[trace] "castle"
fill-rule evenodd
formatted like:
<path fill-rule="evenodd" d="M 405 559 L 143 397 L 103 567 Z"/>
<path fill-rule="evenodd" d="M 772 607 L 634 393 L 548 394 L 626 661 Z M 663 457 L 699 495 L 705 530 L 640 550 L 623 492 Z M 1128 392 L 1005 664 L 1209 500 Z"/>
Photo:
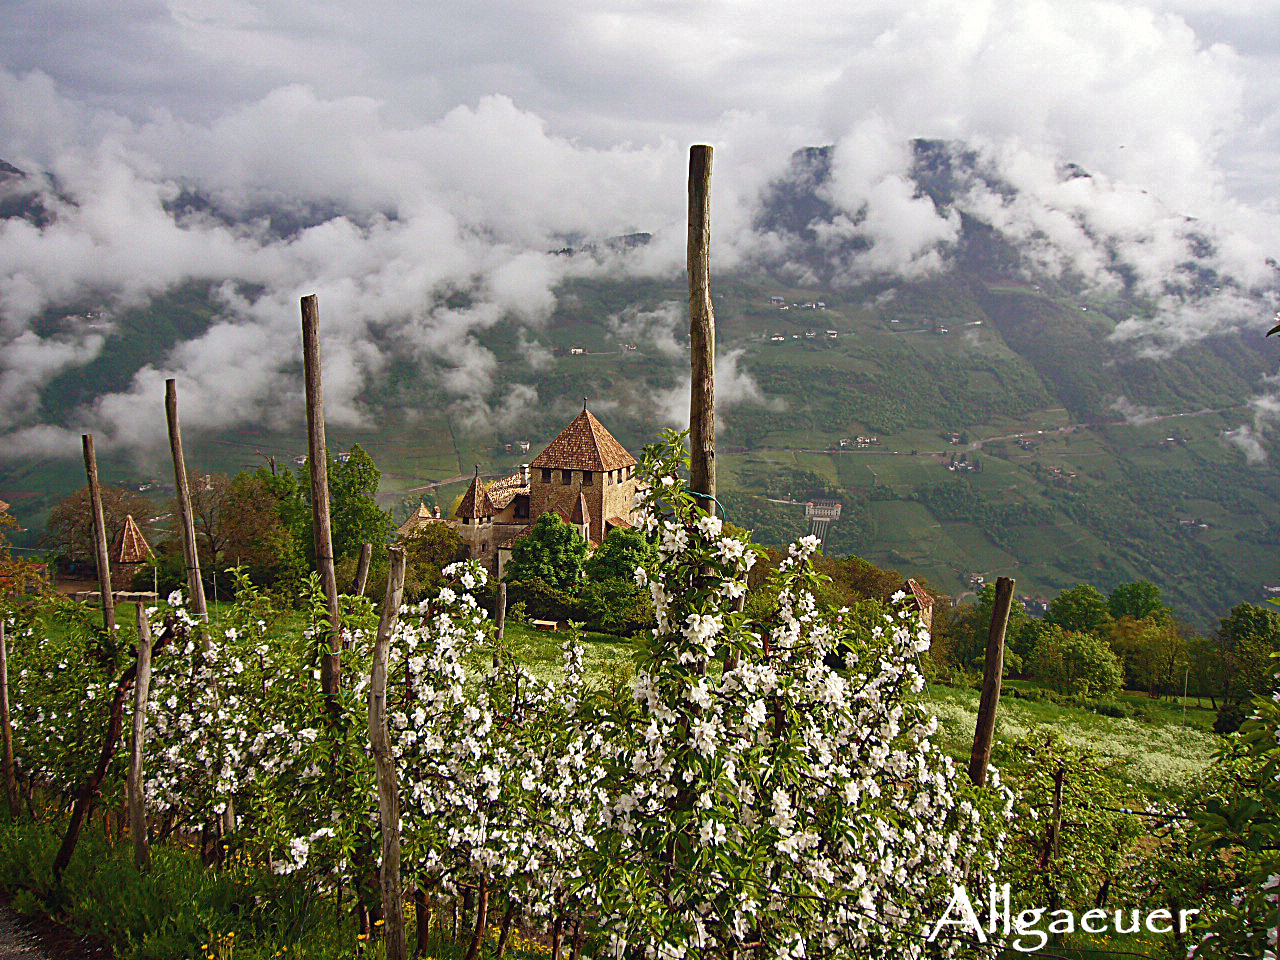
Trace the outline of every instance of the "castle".
<path fill-rule="evenodd" d="M 520 472 L 485 485 L 477 472 L 452 517 L 444 518 L 424 505 L 399 528 L 398 537 L 408 537 L 430 523 L 443 523 L 458 531 L 468 549 L 468 555 L 500 577 L 516 542 L 543 513 L 554 512 L 577 529 L 593 550 L 614 527 L 630 527 L 636 486 L 636 459 L 617 441 L 584 404 L 583 410 L 535 459 L 521 466 Z"/>

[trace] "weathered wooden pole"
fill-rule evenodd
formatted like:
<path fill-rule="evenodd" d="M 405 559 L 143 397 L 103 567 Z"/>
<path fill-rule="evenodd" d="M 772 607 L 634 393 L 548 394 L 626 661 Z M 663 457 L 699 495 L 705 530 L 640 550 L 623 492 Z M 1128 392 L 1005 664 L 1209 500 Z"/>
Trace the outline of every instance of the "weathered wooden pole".
<path fill-rule="evenodd" d="M 326 601 L 330 623 L 329 653 L 322 657 L 321 676 L 322 689 L 332 711 L 336 711 L 340 682 L 341 623 L 332 542 L 330 502 L 327 468 L 327 445 L 325 431 L 321 357 L 318 336 L 318 300 L 315 294 L 301 298 L 302 331 L 309 444 L 309 467 L 312 502 L 313 537 L 317 567 Z"/>
<path fill-rule="evenodd" d="M 364 542 L 362 546 L 358 561 L 353 592 L 355 596 L 363 596 L 366 586 L 371 563 L 372 549 L 372 543 Z"/>
<path fill-rule="evenodd" d="M 187 582 L 192 615 L 207 621 L 208 617 L 207 605 L 202 581 L 188 479 L 185 463 L 177 403 L 176 380 L 166 379 L 165 405 L 175 480 L 175 484 L 183 542 Z"/>
<path fill-rule="evenodd" d="M 19 799 L 14 760 L 9 697 L 6 628 L 4 617 L 0 612 L 0 733 L 3 739 L 3 772 L 6 796 L 11 821 L 18 819 Z"/>
<path fill-rule="evenodd" d="M 969 769 L 970 780 L 977 786 L 985 786 L 991 753 L 1002 680 L 1005 637 L 1013 594 L 1014 582 L 1013 578 L 1001 577 L 996 580 L 994 603 L 986 647 L 983 684 Z"/>
<path fill-rule="evenodd" d="M 714 317 L 710 285 L 710 183 L 713 149 L 708 145 L 693 145 L 690 149 L 688 188 L 688 258 L 691 364 L 690 432 L 691 466 L 690 489 L 704 496 L 706 509 L 714 516 L 716 489 L 714 375 L 715 340 Z"/>
<path fill-rule="evenodd" d="M 369 734 L 376 769 L 382 853 L 380 878 L 387 960 L 406 960 L 407 952 L 400 868 L 400 810 L 398 780 L 387 727 L 386 706 L 387 666 L 391 636 L 395 630 L 403 592 L 405 572 L 405 553 L 403 547 L 391 546 L 390 551 L 390 566 L 384 603 L 374 647 L 368 712 Z"/>
<path fill-rule="evenodd" d="M 144 603 L 137 603 L 138 640 L 134 694 L 134 708 L 129 768 L 127 784 L 129 826 L 133 844 L 135 865 L 141 872 L 150 868 L 149 842 L 143 782 L 143 758 L 152 653 L 152 637 Z"/>
<path fill-rule="evenodd" d="M 504 640 L 507 606 L 507 583 L 504 581 L 499 581 L 496 611 L 496 632 L 498 640 Z"/>
<path fill-rule="evenodd" d="M 109 635 L 115 636 L 116 622 L 104 515 L 96 456 L 92 434 L 82 435 L 83 449 L 93 518 L 96 555 L 105 629 Z"/>

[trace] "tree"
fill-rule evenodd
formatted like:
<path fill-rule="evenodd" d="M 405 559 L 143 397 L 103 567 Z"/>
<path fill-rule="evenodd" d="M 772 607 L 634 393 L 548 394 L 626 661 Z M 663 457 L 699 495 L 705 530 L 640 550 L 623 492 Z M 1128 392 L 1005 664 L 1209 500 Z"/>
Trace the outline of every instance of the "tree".
<path fill-rule="evenodd" d="M 201 564 L 217 568 L 227 545 L 228 537 L 225 514 L 227 502 L 231 494 L 233 480 L 225 474 L 215 473 L 193 478 L 189 486 L 192 514 L 198 548 L 203 547 L 207 561 Z M 171 509 L 176 519 L 178 513 L 176 502 Z"/>
<path fill-rule="evenodd" d="M 634 584 L 636 567 L 650 565 L 656 558 L 656 550 L 638 530 L 617 527 L 611 530 L 587 561 L 585 569 L 588 576 L 594 581 L 619 580 Z"/>
<path fill-rule="evenodd" d="M 96 552 L 94 544 L 94 521 L 89 489 L 84 487 L 67 496 L 54 507 L 48 522 L 48 543 L 53 547 L 61 561 L 68 564 L 86 564 L 96 569 Z M 108 547 L 112 547 L 123 529 L 128 515 L 145 518 L 152 508 L 151 503 L 134 492 L 120 486 L 101 486 L 101 497 Z"/>
<path fill-rule="evenodd" d="M 329 469 L 333 546 L 335 558 L 358 554 L 363 543 L 384 544 L 389 540 L 393 529 L 389 512 L 378 507 L 375 501 L 382 474 L 360 444 L 352 446 L 349 458 L 331 463 Z"/>
<path fill-rule="evenodd" d="M 1188 638 L 1182 626 L 1172 619 L 1158 613 L 1141 620 L 1127 614 L 1117 620 L 1112 629 L 1112 646 L 1124 661 L 1129 687 L 1148 691 L 1152 696 L 1169 695 L 1181 691 L 1181 682 L 1189 662 L 1189 647 Z"/>
<path fill-rule="evenodd" d="M 221 507 L 224 558 L 235 566 L 244 566 L 251 580 L 257 583 L 270 583 L 304 569 L 305 543 L 298 540 L 291 515 L 296 505 L 296 482 L 292 474 L 286 473 L 281 477 L 274 476 L 263 467 L 255 472 L 242 472 L 233 479 Z"/>
<path fill-rule="evenodd" d="M 820 572 L 831 578 L 833 582 L 846 596 L 850 603 L 862 599 L 874 599 L 886 602 L 893 594 L 902 589 L 905 578 L 895 570 L 882 569 L 856 555 L 839 559 L 819 557 L 815 565 Z"/>
<path fill-rule="evenodd" d="M 1110 616 L 1117 621 L 1126 616 L 1139 620 L 1143 620 L 1154 615 L 1168 612 L 1168 607 L 1162 602 L 1160 589 L 1145 579 L 1116 587 L 1111 593 L 1108 602 Z"/>
<path fill-rule="evenodd" d="M 995 603 L 995 584 L 987 584 L 979 594 L 977 603 L 964 606 L 951 621 L 950 632 L 953 655 L 959 666 L 982 670 L 985 657 L 985 650 Z M 1011 604 L 1006 637 L 1012 639 L 1030 618 L 1021 604 L 1015 601 Z M 1019 672 L 1021 668 L 1021 655 L 1011 646 L 1006 649 L 1006 672 Z"/>
<path fill-rule="evenodd" d="M 1220 725 L 1219 732 L 1229 732 L 1237 727 L 1245 714 L 1244 706 L 1255 696 L 1267 690 L 1270 682 L 1271 654 L 1280 650 L 1280 613 L 1245 602 L 1233 608 L 1221 622 L 1215 638 L 1222 661 L 1223 680 L 1220 719 L 1226 714 L 1231 721 Z"/>
<path fill-rule="evenodd" d="M 1107 695 L 1119 689 L 1124 674 L 1119 659 L 1106 642 L 1095 635 L 1078 632 L 1065 632 L 1058 635 L 1046 634 L 1031 654 L 1029 665 L 1031 674 L 1037 681 L 1063 693 L 1089 698 Z"/>
<path fill-rule="evenodd" d="M 406 551 L 406 567 L 405 596 L 407 600 L 418 600 L 439 582 L 441 569 L 452 563 L 466 558 L 467 551 L 465 543 L 459 534 L 451 527 L 444 523 L 428 523 L 401 541 Z"/>
<path fill-rule="evenodd" d="M 1111 625 L 1111 616 L 1106 598 L 1095 588 L 1087 584 L 1082 584 L 1070 590 L 1062 592 L 1050 602 L 1047 619 L 1065 630 L 1106 635 Z"/>
<path fill-rule="evenodd" d="M 557 513 L 549 512 L 539 517 L 527 533 L 516 540 L 511 557 L 506 565 L 505 578 L 509 581 L 521 582 L 539 580 L 560 590 L 575 590 L 582 576 L 587 552 L 586 543 L 576 529 L 568 524 Z"/>
<path fill-rule="evenodd" d="M 36 564 L 14 556 L 5 532 L 6 528 L 16 525 L 16 521 L 8 512 L 8 505 L 0 500 L 0 600 L 7 596 L 21 594 L 30 587 L 38 584 L 41 578 Z"/>
<path fill-rule="evenodd" d="M 345 461 L 330 458 L 328 468 L 332 545 L 335 560 L 358 554 L 363 543 L 384 544 L 389 540 L 393 530 L 390 512 L 378 508 L 376 500 L 381 474 L 374 462 L 360 445 L 356 444 Z M 303 464 L 294 475 L 286 471 L 280 478 L 273 478 L 273 487 L 282 493 L 281 513 L 303 550 L 309 564 L 314 565 L 315 557 L 312 517 L 310 464 Z"/>
<path fill-rule="evenodd" d="M 1023 673 L 1027 670 L 1033 651 L 1043 643 L 1056 643 L 1061 641 L 1063 631 L 1061 627 L 1047 621 L 1026 616 L 1018 619 L 1016 624 L 1007 631 L 1006 660 L 1010 672 Z"/>

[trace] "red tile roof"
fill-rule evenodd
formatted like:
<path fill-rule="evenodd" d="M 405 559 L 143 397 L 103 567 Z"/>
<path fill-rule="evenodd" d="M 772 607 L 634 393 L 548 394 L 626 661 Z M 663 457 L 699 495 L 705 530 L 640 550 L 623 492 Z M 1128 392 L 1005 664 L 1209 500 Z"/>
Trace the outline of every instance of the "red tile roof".
<path fill-rule="evenodd" d="M 531 462 L 530 467 L 595 471 L 604 472 L 636 465 L 637 461 L 584 406 L 583 412 L 570 423 L 550 445 Z"/>
<path fill-rule="evenodd" d="M 475 519 L 492 517 L 495 511 L 484 484 L 480 480 L 477 467 L 477 472 L 470 486 L 460 502 L 455 514 L 458 518 Z"/>

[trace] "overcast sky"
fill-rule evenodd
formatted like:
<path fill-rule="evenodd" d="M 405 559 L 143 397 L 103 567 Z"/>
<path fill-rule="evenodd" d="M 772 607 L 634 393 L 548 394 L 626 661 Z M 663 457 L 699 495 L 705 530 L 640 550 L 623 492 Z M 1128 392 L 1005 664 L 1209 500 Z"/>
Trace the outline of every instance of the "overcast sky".
<path fill-rule="evenodd" d="M 958 222 L 919 202 L 904 178 L 910 136 L 965 139 L 1026 194 L 1018 205 L 976 194 L 967 201 L 1012 236 L 1045 240 L 1042 265 L 1100 270 L 1096 238 L 1107 235 L 1152 280 L 1185 255 L 1186 216 L 1210 226 L 1224 266 L 1248 283 L 1262 282 L 1280 209 L 1280 2 L 1256 0 L 911 0 L 770 2 L 671 0 L 434 3 L 412 0 L 5 0 L 0 38 L 0 157 L 34 173 L 48 171 L 74 203 L 43 231 L 12 223 L 0 227 L 0 415 L 22 427 L 6 439 L 25 450 L 59 451 L 69 435 L 33 423 L 32 389 L 45 377 L 88 361 L 102 348 L 101 330 L 38 336 L 31 320 L 87 289 L 109 290 L 114 304 L 140 301 L 189 277 L 264 284 L 270 292 L 250 302 L 228 284 L 214 331 L 138 377 L 133 389 L 84 410 L 83 423 L 124 441 L 160 433 L 131 412 L 167 376 L 178 375 L 189 392 L 194 426 L 260 416 L 269 385 L 294 351 L 297 295 L 317 291 L 330 327 L 334 417 L 362 421 L 354 396 L 386 360 L 368 344 L 375 326 L 433 365 L 467 414 L 493 423 L 516 414 L 510 398 L 493 394 L 493 359 L 467 334 L 499 322 L 535 327 L 554 308 L 556 284 L 569 272 L 605 269 L 546 257 L 553 237 L 652 230 L 657 240 L 624 269 L 652 273 L 680 269 L 687 145 L 714 143 L 717 262 L 729 266 L 769 241 L 750 232 L 752 201 L 798 146 L 835 143 L 837 161 L 830 199 L 845 210 L 864 210 L 874 253 L 855 269 L 913 277 L 941 267 Z M 249 210 L 265 199 L 331 203 L 345 214 L 286 243 L 242 227 L 174 220 L 162 208 L 180 184 L 195 184 L 229 208 Z M 1219 324 L 1256 321 L 1249 307 L 1228 303 L 1209 319 L 1172 303 L 1158 326 L 1129 327 L 1120 334 L 1169 350 Z M 1063 187 L 1055 172 L 1059 160 L 1080 162 L 1095 179 Z M 448 309 L 441 292 L 464 287 L 477 295 L 467 310 Z M 221 375 L 231 361 L 246 369 L 234 385 Z"/>

